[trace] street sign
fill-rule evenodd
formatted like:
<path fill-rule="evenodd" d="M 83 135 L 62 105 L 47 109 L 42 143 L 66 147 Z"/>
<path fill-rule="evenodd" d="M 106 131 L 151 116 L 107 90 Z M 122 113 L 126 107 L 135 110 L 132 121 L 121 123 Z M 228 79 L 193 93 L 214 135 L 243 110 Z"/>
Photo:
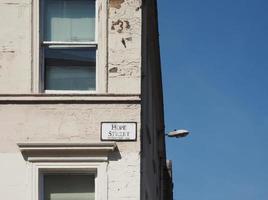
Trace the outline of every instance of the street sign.
<path fill-rule="evenodd" d="M 102 122 L 101 125 L 101 140 L 106 141 L 136 141 L 137 137 L 137 123 L 135 122 Z"/>

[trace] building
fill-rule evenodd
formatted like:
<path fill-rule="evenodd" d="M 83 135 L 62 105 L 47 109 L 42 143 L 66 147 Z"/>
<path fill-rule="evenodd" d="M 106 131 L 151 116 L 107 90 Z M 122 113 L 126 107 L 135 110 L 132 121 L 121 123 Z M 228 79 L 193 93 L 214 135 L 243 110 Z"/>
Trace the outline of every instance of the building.
<path fill-rule="evenodd" d="M 64 200 L 167 200 L 172 199 L 172 182 L 166 164 L 163 105 L 157 19 L 156 0 L 17 0 L 0 0 L 0 109 L 0 189 L 1 199 L 10 200 Z"/>

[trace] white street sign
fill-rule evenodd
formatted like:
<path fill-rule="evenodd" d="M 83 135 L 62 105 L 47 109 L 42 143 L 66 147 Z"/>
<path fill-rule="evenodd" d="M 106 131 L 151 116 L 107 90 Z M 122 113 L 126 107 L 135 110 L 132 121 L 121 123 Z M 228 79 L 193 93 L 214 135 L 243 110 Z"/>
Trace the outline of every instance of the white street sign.
<path fill-rule="evenodd" d="M 135 141 L 137 136 L 137 123 L 135 122 L 102 122 L 101 125 L 101 140 L 112 141 Z"/>

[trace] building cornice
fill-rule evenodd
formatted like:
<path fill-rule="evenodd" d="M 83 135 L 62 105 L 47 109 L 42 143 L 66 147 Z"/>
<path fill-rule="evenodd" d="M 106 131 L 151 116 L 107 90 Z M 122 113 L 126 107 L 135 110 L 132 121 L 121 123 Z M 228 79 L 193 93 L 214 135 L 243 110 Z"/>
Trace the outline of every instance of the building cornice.
<path fill-rule="evenodd" d="M 0 104 L 11 104 L 16 103 L 20 104 L 41 103 L 74 103 L 106 103 L 110 104 L 117 103 L 132 103 L 136 104 L 140 103 L 141 99 L 140 95 L 138 94 L 1 94 L 0 97 Z"/>

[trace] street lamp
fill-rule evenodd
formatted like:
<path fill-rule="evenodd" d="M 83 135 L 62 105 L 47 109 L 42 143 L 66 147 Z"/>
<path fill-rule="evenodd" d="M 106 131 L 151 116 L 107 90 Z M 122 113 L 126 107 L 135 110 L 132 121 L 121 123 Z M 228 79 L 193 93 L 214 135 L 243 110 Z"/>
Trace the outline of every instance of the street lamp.
<path fill-rule="evenodd" d="M 190 132 L 187 130 L 175 130 L 170 132 L 166 134 L 164 134 L 168 137 L 173 137 L 178 138 L 187 137 L 185 136 L 189 135 Z"/>

